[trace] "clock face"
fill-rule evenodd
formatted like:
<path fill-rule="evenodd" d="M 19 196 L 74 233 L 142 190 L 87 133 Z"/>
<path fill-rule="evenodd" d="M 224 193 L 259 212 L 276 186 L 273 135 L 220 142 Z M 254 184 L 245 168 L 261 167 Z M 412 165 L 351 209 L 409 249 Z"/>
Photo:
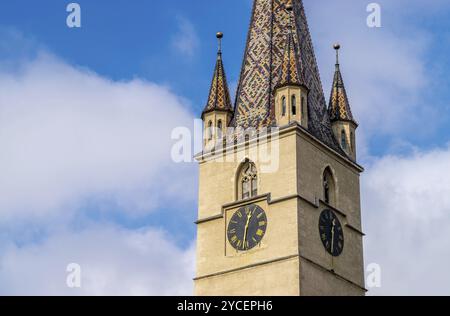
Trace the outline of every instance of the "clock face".
<path fill-rule="evenodd" d="M 248 251 L 260 244 L 267 230 L 267 217 L 263 209 L 256 205 L 250 205 L 241 208 L 233 215 L 228 225 L 227 234 L 229 243 L 238 251 Z"/>
<path fill-rule="evenodd" d="M 320 237 L 325 248 L 328 253 L 335 257 L 339 256 L 342 254 L 344 247 L 344 235 L 343 231 L 342 226 L 338 218 L 334 212 L 330 210 L 324 210 L 320 216 L 319 223 L 319 227 Z"/>

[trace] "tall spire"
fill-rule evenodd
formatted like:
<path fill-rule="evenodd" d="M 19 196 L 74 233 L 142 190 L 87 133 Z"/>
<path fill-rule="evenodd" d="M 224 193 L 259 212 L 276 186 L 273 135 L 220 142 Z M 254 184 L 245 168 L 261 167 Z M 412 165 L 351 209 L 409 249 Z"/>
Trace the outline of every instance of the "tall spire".
<path fill-rule="evenodd" d="M 286 5 L 286 10 L 290 13 L 289 20 L 288 31 L 286 39 L 285 49 L 280 70 L 279 83 L 278 81 L 277 87 L 287 86 L 288 85 L 305 86 L 305 83 L 301 58 L 299 58 L 298 51 L 297 47 L 294 41 L 293 32 L 293 8 L 291 4 Z"/>
<path fill-rule="evenodd" d="M 232 124 L 243 128 L 251 127 L 258 128 L 275 125 L 275 90 L 280 81 L 281 69 L 285 54 L 286 34 L 289 24 L 292 24 L 291 39 L 291 47 L 297 47 L 297 64 L 303 67 L 304 84 L 309 88 L 308 101 L 308 131 L 320 140 L 329 146 L 340 151 L 332 133 L 327 108 L 315 55 L 302 0 L 254 0 L 253 10 L 236 98 L 234 119 Z M 291 4 L 294 12 L 290 13 L 286 9 Z M 293 24 L 289 23 L 292 16 Z"/>
<path fill-rule="evenodd" d="M 222 58 L 222 43 L 223 33 L 219 32 L 216 36 L 218 40 L 218 48 L 217 59 L 212 81 L 208 99 L 207 103 L 202 114 L 202 117 L 209 112 L 216 111 L 233 112 L 229 90 L 227 82 L 224 68 Z"/>
<path fill-rule="evenodd" d="M 331 121 L 350 121 L 357 124 L 353 117 L 342 76 L 340 69 L 339 56 L 340 44 L 335 44 L 334 48 L 336 51 L 336 60 L 335 71 L 330 100 L 329 107 L 329 113 Z"/>

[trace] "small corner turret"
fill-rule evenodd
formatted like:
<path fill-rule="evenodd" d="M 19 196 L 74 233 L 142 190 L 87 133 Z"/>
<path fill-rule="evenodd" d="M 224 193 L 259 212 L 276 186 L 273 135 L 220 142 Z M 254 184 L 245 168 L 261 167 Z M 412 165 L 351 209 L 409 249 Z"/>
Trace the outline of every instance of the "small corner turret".
<path fill-rule="evenodd" d="M 293 7 L 290 3 L 286 5 L 286 9 L 289 13 L 289 22 L 284 53 L 280 70 L 279 82 L 275 88 L 275 115 L 278 126 L 285 126 L 295 121 L 305 128 L 308 128 L 308 98 L 309 90 L 305 83 L 304 76 L 304 71 L 299 54 L 298 43 L 296 43 L 293 34 Z"/>
<path fill-rule="evenodd" d="M 342 76 L 340 68 L 339 57 L 340 44 L 335 44 L 334 48 L 336 52 L 336 61 L 334 78 L 332 86 L 330 101 L 328 110 L 334 135 L 342 149 L 353 161 L 356 161 L 356 130 L 358 125 L 353 116 L 347 95 Z"/>
<path fill-rule="evenodd" d="M 217 141 L 223 138 L 223 135 L 226 135 L 228 126 L 233 116 L 233 110 L 229 90 L 222 59 L 222 43 L 223 33 L 220 32 L 216 34 L 219 44 L 216 64 L 207 103 L 202 113 L 202 118 L 204 126 L 204 147 L 207 148 L 214 147 Z"/>

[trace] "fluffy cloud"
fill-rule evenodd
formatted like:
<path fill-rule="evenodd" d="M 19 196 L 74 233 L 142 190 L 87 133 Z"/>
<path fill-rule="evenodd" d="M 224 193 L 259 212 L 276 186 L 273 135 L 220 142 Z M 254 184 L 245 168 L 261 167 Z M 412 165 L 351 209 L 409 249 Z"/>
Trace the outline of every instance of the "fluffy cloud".
<path fill-rule="evenodd" d="M 194 56 L 199 46 L 199 40 L 194 26 L 189 20 L 184 17 L 178 17 L 177 19 L 178 27 L 178 31 L 175 35 L 172 40 L 172 46 L 181 54 L 190 58 Z"/>
<path fill-rule="evenodd" d="M 433 59 L 427 56 L 430 52 L 430 44 L 434 39 L 433 33 L 422 24 L 417 23 L 417 15 L 423 19 L 432 18 L 436 11 L 450 7 L 450 2 L 440 0 L 431 2 L 415 1 L 376 1 L 381 5 L 382 28 L 369 28 L 365 22 L 369 14 L 366 10 L 367 2 L 325 0 L 320 2 L 314 1 L 304 1 L 307 8 L 307 12 L 317 50 L 318 59 L 322 74 L 326 96 L 330 89 L 335 60 L 332 44 L 338 40 L 342 45 L 341 58 L 342 69 L 353 111 L 361 127 L 358 134 L 360 146 L 360 156 L 365 158 L 371 154 L 370 141 L 380 136 L 388 136 L 393 140 L 403 138 L 416 129 L 417 125 L 421 124 L 423 133 L 419 137 L 431 137 L 438 127 L 435 123 L 444 110 L 429 102 L 429 96 L 425 93 L 430 83 L 436 81 L 435 69 L 431 66 Z M 428 120 L 423 120 L 425 114 Z"/>
<path fill-rule="evenodd" d="M 3 153 L 0 157 L 0 191 L 0 220 L 15 217 L 42 217 L 59 211 L 63 208 L 67 211 L 74 209 L 85 199 L 96 197 L 114 202 L 120 209 L 130 212 L 147 212 L 159 207 L 161 202 L 176 196 L 179 202 L 191 201 L 195 195 L 193 166 L 182 166 L 172 163 L 170 153 L 172 141 L 171 132 L 175 126 L 192 126 L 192 119 L 183 102 L 167 88 L 136 79 L 130 82 L 113 82 L 87 70 L 73 67 L 47 54 L 41 54 L 37 59 L 27 62 L 13 72 L 0 72 L 0 143 Z"/>
<path fill-rule="evenodd" d="M 3 250 L 3 254 L 0 258 L 0 295 L 192 295 L 193 291 L 194 261 L 193 249 L 181 250 L 168 240 L 167 236 L 160 231 L 150 229 L 131 231 L 109 226 L 101 225 L 78 232 L 63 231 L 41 243 L 27 245 L 21 248 L 11 244 Z M 66 283 L 69 273 L 65 270 L 70 263 L 77 263 L 81 268 L 81 288 L 69 288 Z"/>
<path fill-rule="evenodd" d="M 171 161 L 171 132 L 176 127 L 193 125 L 192 117 L 185 100 L 175 95 L 169 88 L 137 79 L 126 82 L 112 81 L 88 70 L 70 65 L 56 57 L 35 47 L 18 59 L 7 55 L 0 64 L 0 192 L 0 294 L 99 295 L 171 295 L 192 293 L 193 261 L 193 250 L 181 248 L 156 225 L 135 230 L 123 228 L 128 219 L 145 218 L 148 223 L 148 215 L 155 211 L 162 212 L 169 200 L 170 209 L 180 208 L 189 213 L 185 205 L 195 205 L 195 164 L 179 165 Z M 80 264 L 82 269 L 82 288 L 77 291 L 66 287 L 67 265 L 73 262 Z M 19 48 L 22 37 L 19 32 L 12 32 Z M 93 220 L 89 214 L 103 212 L 99 219 Z"/>
<path fill-rule="evenodd" d="M 428 147 L 433 141 L 433 135 L 440 132 L 443 123 L 449 120 L 448 111 L 436 102 L 430 102 L 428 91 L 433 91 L 438 84 L 440 67 L 433 67 L 435 54 L 431 49 L 437 40 L 433 32 L 417 20 L 437 19 L 444 8 L 450 8 L 449 1 L 438 0 L 431 2 L 398 0 L 394 1 L 380 0 L 382 19 L 382 28 L 369 28 L 366 24 L 368 2 L 324 0 L 320 1 L 304 1 L 316 46 L 326 94 L 330 88 L 334 66 L 334 54 L 331 44 L 337 41 L 342 43 L 341 56 L 342 70 L 355 117 L 360 123 L 358 134 L 360 152 L 359 158 L 368 168 L 362 179 L 363 221 L 367 235 L 365 246 L 366 263 L 379 263 L 382 269 L 382 288 L 371 290 L 370 294 L 405 295 L 428 294 L 448 294 L 450 277 L 446 270 L 450 262 L 450 253 L 447 249 L 450 238 L 450 153 L 449 149 L 429 151 L 412 150 L 409 142 L 428 139 Z M 374 152 L 388 154 L 384 157 L 372 157 Z M 372 142 L 382 143 L 380 147 L 372 146 Z M 401 156 L 395 154 L 403 151 L 409 154 Z"/>
<path fill-rule="evenodd" d="M 368 169 L 363 179 L 363 206 L 365 229 L 367 234 L 365 246 L 366 254 L 366 263 L 378 263 L 382 270 L 382 288 L 370 291 L 371 295 L 448 295 L 449 291 L 450 275 L 447 271 L 450 261 L 450 251 L 448 244 L 450 237 L 450 148 L 426 152 L 417 152 L 410 156 L 403 157 L 389 156 L 379 160 Z"/>

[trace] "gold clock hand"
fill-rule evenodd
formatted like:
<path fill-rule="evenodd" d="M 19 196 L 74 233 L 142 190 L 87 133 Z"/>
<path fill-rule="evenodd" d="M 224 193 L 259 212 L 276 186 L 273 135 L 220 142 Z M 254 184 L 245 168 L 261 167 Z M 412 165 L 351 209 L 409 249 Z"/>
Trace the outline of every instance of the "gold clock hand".
<path fill-rule="evenodd" d="M 250 221 L 253 215 L 253 212 L 252 212 L 248 214 L 247 221 L 245 227 L 243 243 L 244 250 L 245 249 L 246 245 L 248 230 Z"/>
<path fill-rule="evenodd" d="M 330 238 L 332 238 L 331 245 L 331 253 L 335 252 L 334 251 L 334 242 L 335 228 L 336 224 L 334 219 L 332 222 L 332 228 L 331 233 L 332 237 Z"/>

